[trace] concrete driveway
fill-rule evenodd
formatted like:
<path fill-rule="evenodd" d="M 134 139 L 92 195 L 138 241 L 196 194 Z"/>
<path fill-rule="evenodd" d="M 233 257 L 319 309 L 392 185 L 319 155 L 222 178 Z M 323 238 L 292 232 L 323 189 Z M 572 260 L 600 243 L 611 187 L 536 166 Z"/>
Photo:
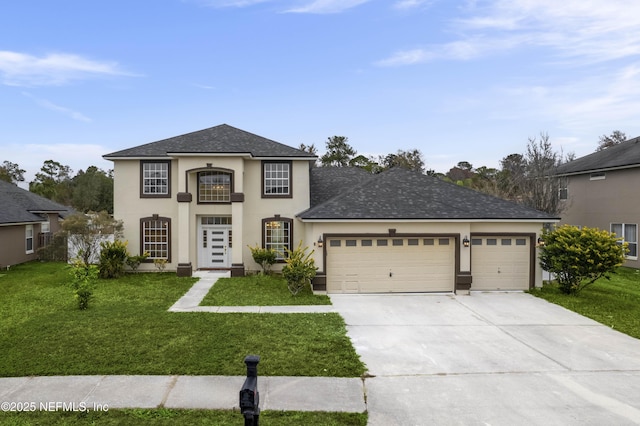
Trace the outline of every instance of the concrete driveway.
<path fill-rule="evenodd" d="M 524 293 L 507 293 L 473 293 L 468 296 L 438 295 L 330 295 L 334 306 L 345 319 L 349 336 L 372 377 L 365 380 L 369 425 L 613 425 L 640 424 L 640 341 L 558 306 Z"/>

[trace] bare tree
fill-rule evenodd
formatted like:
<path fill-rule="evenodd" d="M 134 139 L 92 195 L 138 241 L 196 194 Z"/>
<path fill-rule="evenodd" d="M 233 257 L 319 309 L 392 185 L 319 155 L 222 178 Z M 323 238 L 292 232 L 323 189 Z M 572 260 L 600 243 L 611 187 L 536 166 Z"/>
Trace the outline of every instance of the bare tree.
<path fill-rule="evenodd" d="M 627 140 L 627 137 L 625 133 L 618 130 L 614 130 L 610 136 L 604 135 L 600 135 L 598 145 L 596 151 L 601 151 L 612 146 L 614 146 Z"/>
<path fill-rule="evenodd" d="M 556 169 L 562 162 L 562 153 L 558 153 L 554 151 L 550 142 L 548 134 L 541 132 L 539 141 L 535 138 L 529 138 L 526 152 L 524 156 L 525 166 L 524 178 L 522 182 L 522 201 L 525 205 L 550 214 L 555 215 L 559 213 L 561 209 L 560 199 L 559 198 L 560 180 L 556 175 Z"/>

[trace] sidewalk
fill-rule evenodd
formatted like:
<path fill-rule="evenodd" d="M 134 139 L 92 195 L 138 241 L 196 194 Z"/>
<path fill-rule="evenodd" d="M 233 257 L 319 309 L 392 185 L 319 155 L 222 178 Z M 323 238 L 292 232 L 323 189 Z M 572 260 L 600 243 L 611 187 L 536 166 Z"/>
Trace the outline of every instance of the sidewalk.
<path fill-rule="evenodd" d="M 5 403 L 32 404 L 38 411 L 48 407 L 52 410 L 63 410 L 62 405 L 87 408 L 91 410 L 125 408 L 154 408 L 215 409 L 230 410 L 239 408 L 239 391 L 244 381 L 245 376 L 67 376 L 0 378 L 0 401 L 5 412 Z M 258 376 L 261 410 L 362 412 L 366 411 L 364 383 L 361 378 L 297 377 Z"/>
<path fill-rule="evenodd" d="M 322 313 L 337 312 L 332 305 L 294 305 L 272 306 L 198 306 L 218 279 L 231 276 L 229 272 L 209 271 L 196 271 L 192 276 L 201 278 L 191 288 L 188 292 L 169 308 L 169 312 L 201 312 L 224 313 Z"/>

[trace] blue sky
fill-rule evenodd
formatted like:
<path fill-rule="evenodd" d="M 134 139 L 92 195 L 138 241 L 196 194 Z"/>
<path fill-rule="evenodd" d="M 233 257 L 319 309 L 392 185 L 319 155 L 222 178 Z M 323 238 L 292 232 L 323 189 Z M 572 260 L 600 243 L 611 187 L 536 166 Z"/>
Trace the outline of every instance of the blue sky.
<path fill-rule="evenodd" d="M 462 160 L 478 166 L 497 167 L 504 156 L 525 151 L 528 138 L 547 132 L 555 149 L 583 156 L 595 150 L 599 136 L 619 129 L 631 137 L 640 136 L 640 2 L 634 0 L 170 0 L 23 0 L 4 3 L 0 19 L 0 159 L 20 164 L 29 182 L 45 160 L 54 159 L 76 171 L 94 165 L 107 170 L 113 164 L 100 158 L 103 154 L 225 123 L 292 146 L 316 144 L 322 154 L 328 136 L 346 136 L 359 154 L 375 155 L 417 148 L 423 152 L 427 167 L 443 173 Z"/>

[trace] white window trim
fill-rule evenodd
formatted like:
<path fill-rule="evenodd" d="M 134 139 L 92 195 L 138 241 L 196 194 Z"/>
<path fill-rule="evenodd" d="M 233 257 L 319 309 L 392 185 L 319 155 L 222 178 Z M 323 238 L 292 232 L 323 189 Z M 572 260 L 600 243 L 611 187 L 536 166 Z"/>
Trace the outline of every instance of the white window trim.
<path fill-rule="evenodd" d="M 34 232 L 33 225 L 26 225 L 25 230 L 25 253 L 28 254 L 33 254 L 34 252 Z M 31 249 L 27 248 L 29 247 L 29 240 L 31 240 Z"/>
<path fill-rule="evenodd" d="M 638 248 L 640 247 L 638 244 L 638 224 L 617 222 L 610 224 L 610 232 L 614 233 L 613 232 L 613 225 L 620 225 L 622 228 L 621 236 L 616 234 L 616 238 L 622 238 L 622 243 L 626 242 L 631 244 L 635 244 L 636 248 L 636 256 L 625 255 L 625 258 L 629 260 L 638 260 Z M 635 241 L 628 242 L 625 238 L 626 232 L 626 228 L 628 225 L 635 226 Z"/>

